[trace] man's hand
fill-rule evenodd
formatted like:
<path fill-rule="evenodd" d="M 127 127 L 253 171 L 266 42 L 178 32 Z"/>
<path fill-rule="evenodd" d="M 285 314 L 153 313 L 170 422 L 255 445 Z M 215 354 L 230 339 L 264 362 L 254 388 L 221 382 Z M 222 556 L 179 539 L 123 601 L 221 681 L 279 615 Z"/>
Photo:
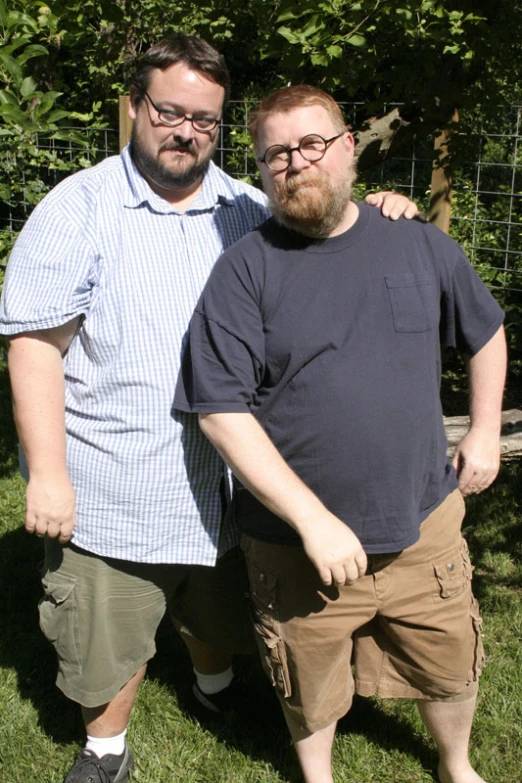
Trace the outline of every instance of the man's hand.
<path fill-rule="evenodd" d="M 411 219 L 419 213 L 419 209 L 416 203 L 410 200 L 406 196 L 390 191 L 383 191 L 373 194 L 368 194 L 364 201 L 371 206 L 380 207 L 382 215 L 396 221 L 400 217 Z"/>
<path fill-rule="evenodd" d="M 68 477 L 64 476 L 44 481 L 30 478 L 27 488 L 27 505 L 25 527 L 29 533 L 34 533 L 38 536 L 47 536 L 53 538 L 57 538 L 60 543 L 66 543 L 71 537 L 73 529 L 76 524 L 76 500 L 74 490 Z"/>
<path fill-rule="evenodd" d="M 306 527 L 302 526 L 299 531 L 302 538 L 305 551 L 317 570 L 323 583 L 328 586 L 332 584 L 339 587 L 348 584 L 353 584 L 357 579 L 365 574 L 367 566 L 367 557 L 357 536 L 341 520 L 326 511 L 323 517 L 314 520 Z"/>
<path fill-rule="evenodd" d="M 498 433 L 472 427 L 458 445 L 453 461 L 459 482 L 459 488 L 464 496 L 479 493 L 488 488 L 496 478 L 500 465 L 500 446 Z"/>
<path fill-rule="evenodd" d="M 291 469 L 272 443 L 268 436 L 251 413 L 200 413 L 200 426 L 244 486 L 248 489 L 275 514 L 288 523 L 301 537 L 305 551 L 317 570 L 324 584 L 341 586 L 345 584 L 352 584 L 365 573 L 367 565 L 366 555 L 356 535 L 337 517 L 328 510 L 318 498 Z"/>

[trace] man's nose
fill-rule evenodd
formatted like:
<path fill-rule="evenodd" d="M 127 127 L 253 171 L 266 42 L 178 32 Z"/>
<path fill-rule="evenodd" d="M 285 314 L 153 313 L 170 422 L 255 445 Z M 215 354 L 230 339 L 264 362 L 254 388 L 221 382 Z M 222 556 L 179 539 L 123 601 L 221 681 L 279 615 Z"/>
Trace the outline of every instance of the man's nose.
<path fill-rule="evenodd" d="M 172 130 L 174 138 L 184 141 L 188 141 L 192 140 L 195 136 L 195 131 L 192 124 L 191 120 L 184 118 L 182 122 L 174 127 Z"/>
<path fill-rule="evenodd" d="M 298 172 L 306 168 L 310 167 L 311 162 L 305 159 L 302 155 L 298 149 L 290 151 L 290 162 L 288 168 L 289 171 L 294 172 Z"/>

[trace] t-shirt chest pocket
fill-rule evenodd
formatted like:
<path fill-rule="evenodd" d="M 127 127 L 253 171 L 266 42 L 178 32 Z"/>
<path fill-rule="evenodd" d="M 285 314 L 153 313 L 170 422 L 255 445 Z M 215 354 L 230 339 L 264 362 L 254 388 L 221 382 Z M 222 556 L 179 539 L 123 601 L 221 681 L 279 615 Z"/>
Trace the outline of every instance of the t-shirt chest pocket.
<path fill-rule="evenodd" d="M 395 331 L 400 332 L 425 332 L 437 326 L 439 319 L 440 309 L 437 305 L 437 293 L 434 281 L 426 275 L 418 277 L 411 273 L 402 273 L 385 276 L 385 281 L 390 302 Z"/>

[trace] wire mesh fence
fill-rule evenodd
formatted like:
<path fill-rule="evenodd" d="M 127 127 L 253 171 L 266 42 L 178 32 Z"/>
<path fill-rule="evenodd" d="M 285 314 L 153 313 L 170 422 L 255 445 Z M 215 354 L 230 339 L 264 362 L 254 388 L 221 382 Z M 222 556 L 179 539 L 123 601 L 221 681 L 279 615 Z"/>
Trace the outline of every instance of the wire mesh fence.
<path fill-rule="evenodd" d="M 478 123 L 464 136 L 459 137 L 453 185 L 451 233 L 459 242 L 488 285 L 503 292 L 522 294 L 522 144 L 521 140 L 522 106 L 508 107 L 492 128 Z M 43 163 L 37 171 L 20 165 L 13 169 L 21 174 L 9 200 L 0 202 L 0 233 L 7 247 L 22 227 L 34 205 L 45 192 L 74 169 L 91 166 L 107 156 L 118 153 L 118 129 L 75 128 L 77 137 L 82 137 L 83 143 L 54 139 L 48 134 L 37 135 L 33 143 L 40 154 L 44 153 Z M 423 209 L 428 210 L 433 161 L 433 138 L 413 143 L 408 150 L 361 174 L 359 180 L 366 189 L 394 188 L 417 201 Z M 257 172 L 246 129 L 249 107 L 248 103 L 237 101 L 230 104 L 220 132 L 215 161 L 228 173 L 258 184 Z M 342 107 L 349 122 L 362 107 L 358 104 L 346 104 Z"/>

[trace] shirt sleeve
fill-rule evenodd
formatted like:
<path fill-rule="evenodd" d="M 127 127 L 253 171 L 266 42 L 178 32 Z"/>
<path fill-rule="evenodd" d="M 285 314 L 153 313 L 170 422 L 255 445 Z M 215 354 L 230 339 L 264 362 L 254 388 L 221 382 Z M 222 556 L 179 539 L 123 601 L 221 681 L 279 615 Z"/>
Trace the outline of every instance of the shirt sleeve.
<path fill-rule="evenodd" d="M 218 261 L 209 279 L 189 325 L 188 340 L 183 354 L 181 370 L 177 385 L 174 405 L 179 410 L 204 413 L 217 412 L 250 412 L 255 405 L 256 391 L 263 377 L 265 361 L 265 349 L 259 287 L 255 284 L 242 257 L 235 256 L 229 252 Z"/>
<path fill-rule="evenodd" d="M 49 204 L 45 199 L 36 207 L 23 229 L 12 252 L 8 265 L 0 305 L 0 333 L 7 335 L 59 326 L 88 311 L 96 276 L 96 254 L 93 243 L 87 238 L 79 212 L 68 215 L 66 209 L 54 197 Z"/>
<path fill-rule="evenodd" d="M 447 347 L 454 348 L 470 356 L 475 355 L 494 335 L 503 323 L 504 313 L 493 296 L 457 245 L 457 256 L 450 281 L 443 291 L 442 298 L 441 343 Z"/>

